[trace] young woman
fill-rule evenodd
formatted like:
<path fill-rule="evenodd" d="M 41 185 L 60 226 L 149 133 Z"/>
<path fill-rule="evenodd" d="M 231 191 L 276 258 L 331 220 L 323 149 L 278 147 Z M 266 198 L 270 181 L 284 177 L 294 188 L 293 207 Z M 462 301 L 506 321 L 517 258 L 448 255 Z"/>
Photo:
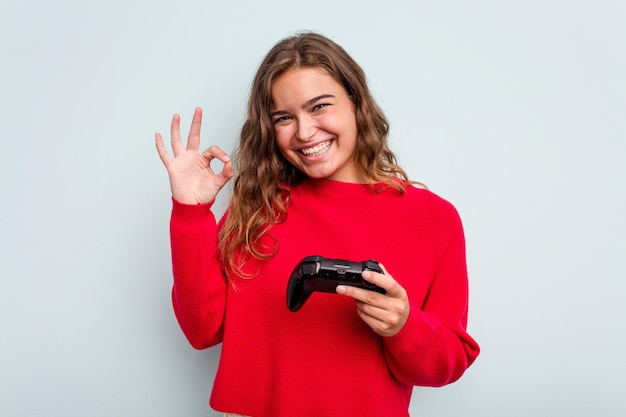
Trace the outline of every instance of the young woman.
<path fill-rule="evenodd" d="M 216 410 L 250 416 L 407 416 L 413 386 L 441 386 L 457 380 L 477 357 L 480 348 L 466 332 L 468 290 L 463 229 L 458 214 L 450 203 L 409 181 L 387 144 L 388 123 L 369 92 L 363 71 L 341 47 L 319 34 L 306 33 L 282 40 L 271 49 L 256 73 L 250 93 L 247 116 L 233 160 L 215 145 L 200 153 L 201 109 L 196 109 L 185 147 L 179 133 L 180 116 L 174 115 L 171 128 L 172 157 L 167 150 L 160 134 L 156 134 L 156 146 L 169 175 L 173 200 L 171 239 L 174 282 L 172 303 L 181 328 L 192 345 L 198 350 L 222 343 L 220 361 L 211 396 L 211 406 Z M 292 313 L 286 306 L 286 287 L 292 271 L 302 258 L 313 255 L 356 261 L 377 259 L 384 273 L 364 272 L 362 278 L 385 289 L 385 294 L 345 285 L 337 286 L 337 294 L 313 293 L 299 312 Z M 227 211 L 218 223 L 210 208 L 217 194 L 234 175 L 234 186 Z M 215 158 L 223 164 L 218 173 L 210 167 Z"/>

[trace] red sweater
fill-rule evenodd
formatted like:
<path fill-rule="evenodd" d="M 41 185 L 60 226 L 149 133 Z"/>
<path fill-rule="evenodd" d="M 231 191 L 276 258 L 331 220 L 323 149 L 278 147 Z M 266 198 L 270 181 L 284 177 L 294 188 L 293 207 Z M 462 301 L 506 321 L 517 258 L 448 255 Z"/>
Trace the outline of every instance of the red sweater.
<path fill-rule="evenodd" d="M 479 346 L 466 332 L 468 291 L 463 230 L 458 214 L 452 205 L 427 190 L 410 187 L 402 194 L 391 188 L 376 194 L 368 186 L 323 180 L 309 180 L 293 188 L 286 221 L 273 227 L 270 233 L 279 243 L 279 253 L 270 260 L 247 265 L 259 273 L 254 279 L 236 279 L 236 289 L 226 282 L 215 256 L 218 226 L 209 205 L 190 206 L 174 202 L 171 220 L 171 237 L 174 279 L 173 296 L 174 309 L 181 328 L 192 345 L 199 350 L 222 342 L 222 352 L 210 402 L 213 409 L 256 417 L 331 416 L 407 416 L 413 386 L 442 386 L 458 379 L 479 353 Z M 384 264 L 388 272 L 407 290 L 411 307 L 408 322 L 397 335 L 385 339 L 377 335 L 357 316 L 353 299 L 335 294 L 313 293 L 300 311 L 293 313 L 286 307 L 286 288 L 291 272 L 300 259 L 310 255 L 352 260 L 375 259 Z"/>

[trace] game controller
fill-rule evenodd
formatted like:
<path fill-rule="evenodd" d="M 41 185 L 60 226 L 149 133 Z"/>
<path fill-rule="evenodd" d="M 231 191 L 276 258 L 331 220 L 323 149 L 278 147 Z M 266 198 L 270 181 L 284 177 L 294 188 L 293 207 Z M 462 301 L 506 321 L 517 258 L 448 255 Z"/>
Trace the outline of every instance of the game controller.
<path fill-rule="evenodd" d="M 366 270 L 383 273 L 377 261 L 371 260 L 356 262 L 338 259 L 328 259 L 321 256 L 310 256 L 304 258 L 297 264 L 290 277 L 287 288 L 287 306 L 292 312 L 296 312 L 302 307 L 313 292 L 336 293 L 337 285 L 347 285 L 377 292 L 383 294 L 387 293 L 384 289 L 363 279 L 361 273 Z"/>

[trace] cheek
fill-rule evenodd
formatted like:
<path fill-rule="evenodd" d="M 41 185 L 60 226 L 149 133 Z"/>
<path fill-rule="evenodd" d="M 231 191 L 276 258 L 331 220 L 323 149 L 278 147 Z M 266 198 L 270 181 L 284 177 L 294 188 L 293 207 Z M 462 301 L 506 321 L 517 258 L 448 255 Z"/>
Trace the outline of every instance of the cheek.
<path fill-rule="evenodd" d="M 355 115 L 351 108 L 345 108 L 340 112 L 330 115 L 329 116 L 326 121 L 327 125 L 331 126 L 338 130 L 347 134 L 353 134 L 357 131 L 356 119 Z"/>
<path fill-rule="evenodd" d="M 277 146 L 282 154 L 289 150 L 290 141 L 291 135 L 288 128 L 283 126 L 284 127 L 276 128 L 274 129 L 274 133 Z"/>

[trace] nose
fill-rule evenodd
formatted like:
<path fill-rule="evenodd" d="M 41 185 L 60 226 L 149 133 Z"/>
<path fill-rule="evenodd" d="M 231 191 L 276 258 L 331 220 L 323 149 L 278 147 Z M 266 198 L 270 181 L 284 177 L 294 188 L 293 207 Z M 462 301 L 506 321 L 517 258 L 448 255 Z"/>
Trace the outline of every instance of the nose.
<path fill-rule="evenodd" d="M 302 117 L 298 119 L 298 126 L 296 134 L 296 138 L 301 141 L 309 141 L 314 137 L 318 130 L 313 119 L 308 115 Z"/>

